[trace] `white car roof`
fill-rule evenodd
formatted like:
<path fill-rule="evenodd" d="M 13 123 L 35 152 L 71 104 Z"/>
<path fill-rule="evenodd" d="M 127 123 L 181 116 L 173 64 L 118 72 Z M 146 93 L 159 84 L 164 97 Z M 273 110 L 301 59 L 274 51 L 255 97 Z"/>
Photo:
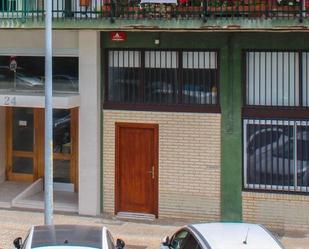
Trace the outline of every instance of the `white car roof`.
<path fill-rule="evenodd" d="M 211 249 L 284 249 L 280 243 L 267 229 L 260 225 L 255 224 L 241 223 L 223 223 L 212 223 L 194 224 L 188 226 L 196 233 L 202 235 L 207 242 Z"/>

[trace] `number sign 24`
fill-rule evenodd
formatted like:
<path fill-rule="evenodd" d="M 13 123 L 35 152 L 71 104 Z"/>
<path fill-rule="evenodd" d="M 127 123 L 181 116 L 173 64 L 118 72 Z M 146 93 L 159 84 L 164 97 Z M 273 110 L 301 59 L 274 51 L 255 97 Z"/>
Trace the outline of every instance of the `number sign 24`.
<path fill-rule="evenodd" d="M 14 96 L 4 96 L 4 103 L 2 104 L 12 106 L 16 105 L 16 97 Z"/>

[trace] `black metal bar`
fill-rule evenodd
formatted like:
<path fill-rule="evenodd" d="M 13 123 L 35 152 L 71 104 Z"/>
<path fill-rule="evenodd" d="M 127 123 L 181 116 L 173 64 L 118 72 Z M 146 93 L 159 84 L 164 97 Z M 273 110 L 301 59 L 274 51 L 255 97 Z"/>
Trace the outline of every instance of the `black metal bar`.
<path fill-rule="evenodd" d="M 302 23 L 303 23 L 304 17 L 305 12 L 304 14 L 304 8 L 305 4 L 304 0 L 300 0 L 299 5 L 299 22 Z"/>
<path fill-rule="evenodd" d="M 304 85 L 303 79 L 304 81 L 303 76 L 303 53 L 301 51 L 298 53 L 299 57 L 299 94 L 298 92 L 299 96 L 299 106 L 303 106 L 303 86 L 305 85 L 307 88 L 307 83 L 306 81 Z M 297 63 L 294 64 L 297 65 Z M 305 93 L 307 93 L 306 91 Z M 307 63 L 306 64 L 307 66 Z"/>
<path fill-rule="evenodd" d="M 178 54 L 179 58 L 178 71 L 179 80 L 178 91 L 178 104 L 182 104 L 183 102 L 183 98 L 182 94 L 183 95 L 182 91 L 183 87 L 183 79 L 184 75 L 183 64 L 183 52 L 179 52 Z M 188 70 L 187 71 L 188 73 Z"/>
<path fill-rule="evenodd" d="M 207 18 L 208 6 L 208 0 L 203 0 L 203 22 L 206 23 L 207 22 Z"/>
<path fill-rule="evenodd" d="M 273 136 L 273 130 L 274 132 L 273 128 L 274 126 L 272 122 L 271 125 L 271 139 L 270 137 L 271 141 L 271 166 L 270 181 L 271 188 L 273 188 L 273 173 L 274 175 L 273 168 L 273 159 L 274 155 L 273 151 L 274 147 L 274 140 L 275 140 Z M 279 138 L 275 139 L 278 140 L 278 139 Z"/>
<path fill-rule="evenodd" d="M 115 0 L 110 0 L 110 8 L 111 6 L 110 11 L 110 22 L 112 23 L 116 22 L 115 21 L 116 5 Z"/>

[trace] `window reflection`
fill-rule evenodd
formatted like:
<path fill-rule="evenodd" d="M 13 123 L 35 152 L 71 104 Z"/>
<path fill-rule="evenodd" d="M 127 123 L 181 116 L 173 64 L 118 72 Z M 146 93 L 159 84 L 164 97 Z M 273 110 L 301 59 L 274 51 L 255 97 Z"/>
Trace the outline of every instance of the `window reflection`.
<path fill-rule="evenodd" d="M 24 174 L 33 174 L 33 167 L 34 165 L 33 158 L 21 157 L 13 157 L 12 171 L 13 173 Z"/>
<path fill-rule="evenodd" d="M 245 136 L 246 140 L 245 146 L 246 160 L 246 180 L 248 184 L 254 184 L 258 189 L 262 185 L 282 187 L 309 187 L 309 179 L 309 124 L 305 121 L 290 121 L 274 120 L 270 121 L 260 120 L 246 120 L 246 122 L 251 122 L 246 124 L 246 132 Z"/>
<path fill-rule="evenodd" d="M 70 128 L 71 124 L 71 119 L 70 110 L 54 110 L 53 113 L 53 152 L 56 153 L 70 154 L 71 152 L 71 132 Z"/>
<path fill-rule="evenodd" d="M 31 152 L 33 151 L 34 135 L 33 110 L 29 108 L 14 108 L 13 111 L 13 150 L 18 151 L 26 151 Z"/>
<path fill-rule="evenodd" d="M 44 91 L 45 77 L 45 68 L 44 57 L 35 56 L 25 56 L 13 57 L 17 64 L 16 71 L 10 70 L 10 65 L 12 58 L 9 56 L 0 56 L 0 90 L 12 90 L 23 91 L 27 90 L 29 91 L 40 92 Z M 74 57 L 53 57 L 53 91 L 58 92 L 78 92 L 78 58 Z"/>

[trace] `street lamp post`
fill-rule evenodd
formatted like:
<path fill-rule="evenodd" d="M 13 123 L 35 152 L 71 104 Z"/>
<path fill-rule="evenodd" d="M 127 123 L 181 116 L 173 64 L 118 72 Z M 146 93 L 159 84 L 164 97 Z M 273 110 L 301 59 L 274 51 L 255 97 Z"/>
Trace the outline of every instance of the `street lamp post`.
<path fill-rule="evenodd" d="M 45 204 L 45 225 L 53 225 L 53 133 L 52 100 L 52 0 L 46 0 L 45 3 L 46 8 L 45 23 L 45 180 L 44 184 Z"/>

